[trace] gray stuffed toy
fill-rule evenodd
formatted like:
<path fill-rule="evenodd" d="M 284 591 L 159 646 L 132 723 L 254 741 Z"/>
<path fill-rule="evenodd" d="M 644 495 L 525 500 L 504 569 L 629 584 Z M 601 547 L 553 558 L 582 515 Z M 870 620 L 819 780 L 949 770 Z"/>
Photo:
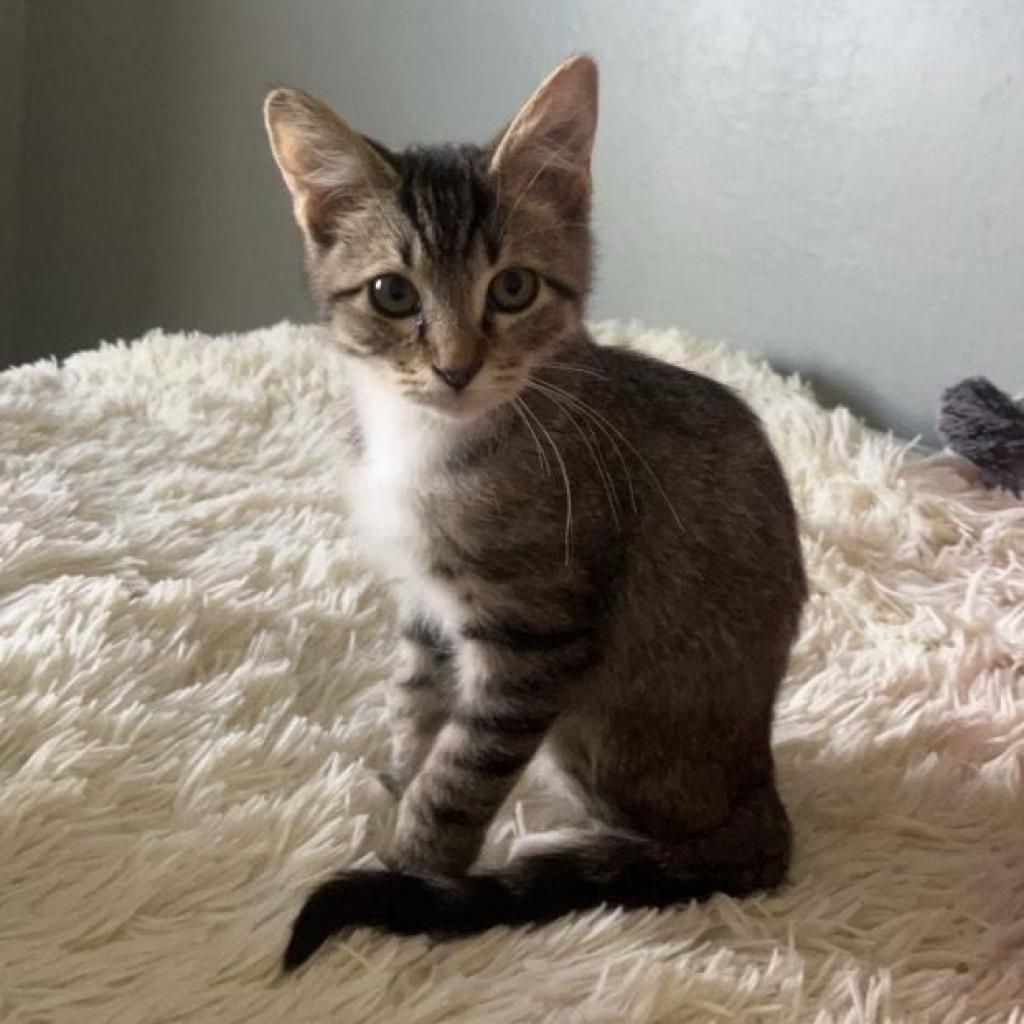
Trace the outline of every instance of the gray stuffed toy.
<path fill-rule="evenodd" d="M 989 487 L 998 486 L 1008 489 L 1019 499 L 1024 489 L 1024 402 L 1015 402 L 983 376 L 964 380 L 944 392 L 938 427 L 940 435 L 953 451 L 971 461 L 978 467 L 982 481 Z"/>

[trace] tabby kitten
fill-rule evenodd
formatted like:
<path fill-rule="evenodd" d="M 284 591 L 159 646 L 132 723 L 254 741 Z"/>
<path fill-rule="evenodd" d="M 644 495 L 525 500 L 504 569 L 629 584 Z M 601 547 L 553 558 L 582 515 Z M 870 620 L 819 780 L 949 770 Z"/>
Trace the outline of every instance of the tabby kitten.
<path fill-rule="evenodd" d="M 781 470 L 753 412 L 727 389 L 703 377 L 627 351 L 597 346 L 587 337 L 582 316 L 591 276 L 590 159 L 597 115 L 597 70 L 581 55 L 557 67 L 491 145 L 412 149 L 398 154 L 358 134 L 319 102 L 296 90 L 276 89 L 265 101 L 267 129 L 305 241 L 310 282 L 331 337 L 348 361 L 357 461 L 351 492 L 355 520 L 371 555 L 394 585 L 402 666 L 391 688 L 393 790 L 401 801 L 386 870 L 346 870 L 316 889 L 298 916 L 283 962 L 288 970 L 304 962 L 332 933 L 363 924 L 398 933 L 468 934 L 499 925 L 542 921 L 591 905 L 662 906 L 723 891 L 738 896 L 782 881 L 790 857 L 791 830 L 775 786 L 770 738 L 774 699 L 798 625 L 806 590 L 793 508 Z M 504 869 L 471 872 L 490 821 L 540 747 L 599 824 L 589 830 L 526 838 Z"/>

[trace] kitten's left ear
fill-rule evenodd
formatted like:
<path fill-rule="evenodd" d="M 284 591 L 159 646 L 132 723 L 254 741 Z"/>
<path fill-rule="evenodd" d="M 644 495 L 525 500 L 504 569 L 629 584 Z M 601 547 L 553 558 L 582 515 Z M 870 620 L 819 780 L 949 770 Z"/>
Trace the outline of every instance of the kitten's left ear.
<path fill-rule="evenodd" d="M 579 55 L 564 62 L 549 75 L 533 94 L 495 145 L 490 163 L 490 173 L 510 183 L 515 192 L 538 185 L 552 184 L 559 196 L 571 195 L 577 199 L 590 197 L 590 162 L 597 122 L 598 104 L 598 73 L 596 63 L 589 56 Z"/>

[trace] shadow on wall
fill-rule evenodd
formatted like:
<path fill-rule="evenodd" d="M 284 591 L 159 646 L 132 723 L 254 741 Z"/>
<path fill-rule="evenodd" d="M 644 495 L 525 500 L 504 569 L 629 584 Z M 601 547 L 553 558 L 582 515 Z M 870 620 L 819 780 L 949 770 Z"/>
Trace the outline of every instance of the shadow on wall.
<path fill-rule="evenodd" d="M 769 358 L 773 369 L 784 375 L 796 374 L 810 385 L 819 404 L 828 409 L 844 407 L 852 411 L 874 429 L 883 430 L 891 429 L 879 404 L 865 395 L 864 381 L 844 377 L 841 371 L 820 368 L 813 365 L 795 365 L 782 358 Z"/>
<path fill-rule="evenodd" d="M 131 338 L 152 327 L 228 332 L 310 315 L 301 278 L 301 252 L 267 149 L 260 116 L 261 100 L 272 79 L 274 41 L 259 31 L 260 4 L 173 2 L 141 5 L 133 0 L 92 0 L 81 24 L 77 7 L 43 1 L 32 6 L 27 35 L 28 122 L 25 137 L 25 185 L 21 212 L 17 358 L 22 361 L 48 354 L 66 355 L 101 339 Z M 287 272 L 268 274 L 268 252 L 280 251 Z"/>

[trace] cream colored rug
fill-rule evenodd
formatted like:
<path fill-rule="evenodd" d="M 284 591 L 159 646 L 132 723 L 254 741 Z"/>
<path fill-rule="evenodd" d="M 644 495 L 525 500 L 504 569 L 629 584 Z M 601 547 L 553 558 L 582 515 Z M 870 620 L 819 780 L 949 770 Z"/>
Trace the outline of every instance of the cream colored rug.
<path fill-rule="evenodd" d="M 329 945 L 302 973 L 282 980 L 276 970 L 290 922 L 309 884 L 371 853 L 386 833 L 392 812 L 371 771 L 385 753 L 382 686 L 391 652 L 389 606 L 359 561 L 346 529 L 335 420 L 340 368 L 323 353 L 313 331 L 281 326 L 236 337 L 164 335 L 0 374 L 0 1019 L 6 1024 L 279 1024 L 767 1021 L 1024 1021 L 1024 503 L 977 489 L 965 464 L 946 456 L 922 456 L 840 411 L 823 411 L 805 386 L 744 355 L 679 334 L 604 325 L 601 338 L 636 346 L 720 378 L 741 390 L 765 418 L 797 493 L 813 595 L 777 720 L 778 768 L 799 839 L 791 884 L 778 894 L 736 902 L 724 897 L 662 913 L 591 911 L 533 932 L 500 930 L 452 945 L 358 933 Z M 496 826 L 490 856 L 499 857 L 515 833 L 561 822 L 568 811 L 535 780 L 521 787 Z"/>

